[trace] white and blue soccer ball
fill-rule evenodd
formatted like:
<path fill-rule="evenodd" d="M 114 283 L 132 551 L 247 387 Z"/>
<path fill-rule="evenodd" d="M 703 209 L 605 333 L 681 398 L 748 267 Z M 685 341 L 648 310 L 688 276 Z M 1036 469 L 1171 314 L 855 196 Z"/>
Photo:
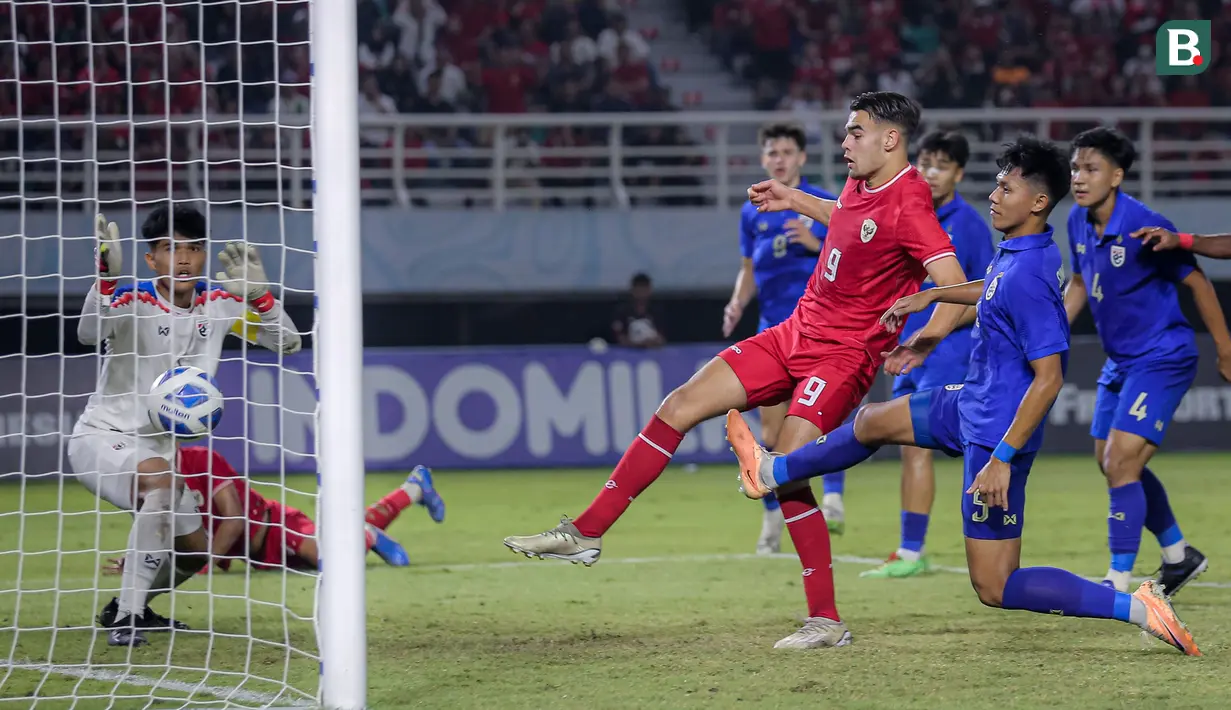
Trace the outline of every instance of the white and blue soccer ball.
<path fill-rule="evenodd" d="M 211 432 L 221 420 L 224 403 L 223 396 L 215 380 L 205 371 L 195 367 L 181 366 L 168 371 L 159 377 L 151 388 L 148 400 L 148 414 L 153 425 L 162 431 L 184 438 L 199 438 Z"/>

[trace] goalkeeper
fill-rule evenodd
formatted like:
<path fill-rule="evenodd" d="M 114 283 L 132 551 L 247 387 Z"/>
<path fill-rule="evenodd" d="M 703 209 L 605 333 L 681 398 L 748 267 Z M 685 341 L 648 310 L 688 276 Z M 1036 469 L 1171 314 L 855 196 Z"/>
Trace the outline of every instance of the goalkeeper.
<path fill-rule="evenodd" d="M 149 246 L 144 260 L 156 277 L 120 287 L 117 280 L 125 273 L 118 227 L 100 214 L 96 219 L 98 277 L 86 296 L 78 326 L 78 339 L 85 345 L 101 345 L 102 364 L 97 387 L 75 427 L 68 444 L 68 457 L 75 477 L 97 497 L 134 514 L 118 596 L 100 612 L 99 622 L 110 628 L 109 646 L 144 645 L 145 632 L 187 627 L 149 610 L 148 599 L 183 583 L 206 564 L 209 547 L 198 507 L 171 475 L 175 438 L 150 423 L 144 401 L 145 390 L 163 373 L 178 366 L 194 366 L 214 375 L 225 339 L 236 325 L 241 336 L 252 332 L 254 342 L 277 352 L 293 353 L 301 348 L 301 337 L 270 291 L 257 249 L 241 242 L 230 242 L 218 256 L 225 272 L 217 275 L 218 287 L 210 288 L 201 278 L 206 266 L 206 217 L 190 206 L 154 208 L 142 225 L 142 237 Z M 177 555 L 172 555 L 167 543 L 173 536 Z"/>

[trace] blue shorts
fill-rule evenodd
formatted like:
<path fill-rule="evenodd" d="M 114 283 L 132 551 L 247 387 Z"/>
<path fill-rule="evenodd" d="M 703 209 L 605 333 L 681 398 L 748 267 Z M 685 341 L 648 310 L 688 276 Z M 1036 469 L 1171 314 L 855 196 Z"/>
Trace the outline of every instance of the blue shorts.
<path fill-rule="evenodd" d="M 1031 452 L 1017 454 L 1010 465 L 1009 508 L 988 508 L 979 495 L 965 493 L 992 456 L 992 448 L 962 441 L 958 400 L 963 385 L 952 385 L 920 391 L 911 396 L 909 403 L 916 446 L 942 451 L 951 456 L 964 456 L 964 476 L 961 490 L 963 529 L 966 538 L 998 540 L 1020 538 L 1024 522 L 1025 492 L 1028 476 L 1036 454 Z"/>
<path fill-rule="evenodd" d="M 1115 368 L 1109 364 L 1100 379 L 1090 433 L 1095 439 L 1106 439 L 1111 429 L 1138 435 L 1157 446 L 1161 443 L 1177 408 L 1194 381 L 1197 373 L 1197 358 L 1142 363 L 1130 369 Z"/>
<path fill-rule="evenodd" d="M 935 362 L 929 360 L 919 367 L 913 369 L 905 374 L 895 377 L 891 398 L 895 399 L 899 397 L 952 384 L 959 384 L 964 382 L 968 368 L 966 362 L 955 363 L 947 360 Z"/>

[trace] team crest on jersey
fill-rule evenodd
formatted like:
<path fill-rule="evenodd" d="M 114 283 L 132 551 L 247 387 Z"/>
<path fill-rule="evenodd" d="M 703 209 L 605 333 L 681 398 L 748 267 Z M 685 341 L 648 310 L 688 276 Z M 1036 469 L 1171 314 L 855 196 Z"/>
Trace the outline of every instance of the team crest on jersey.
<path fill-rule="evenodd" d="M 877 224 L 871 219 L 869 218 L 864 220 L 861 230 L 860 236 L 862 243 L 867 243 L 871 241 L 877 230 Z"/>
<path fill-rule="evenodd" d="M 1113 267 L 1120 267 L 1125 263 L 1126 253 L 1126 247 L 1119 245 L 1112 245 L 1110 249 L 1110 261 Z"/>
<path fill-rule="evenodd" d="M 758 231 L 762 232 L 766 232 L 770 226 L 766 220 L 762 220 L 758 222 L 757 227 Z"/>
<path fill-rule="evenodd" d="M 196 329 L 200 337 L 205 338 L 209 337 L 210 331 L 210 325 L 208 320 L 200 320 L 197 324 Z"/>
<path fill-rule="evenodd" d="M 964 386 L 963 384 L 950 384 L 944 386 L 945 390 L 950 391 L 957 391 L 961 390 Z"/>
<path fill-rule="evenodd" d="M 1003 271 L 995 276 L 989 285 L 988 285 L 984 296 L 985 300 L 990 301 L 994 295 L 998 287 L 998 283 L 1003 275 Z"/>

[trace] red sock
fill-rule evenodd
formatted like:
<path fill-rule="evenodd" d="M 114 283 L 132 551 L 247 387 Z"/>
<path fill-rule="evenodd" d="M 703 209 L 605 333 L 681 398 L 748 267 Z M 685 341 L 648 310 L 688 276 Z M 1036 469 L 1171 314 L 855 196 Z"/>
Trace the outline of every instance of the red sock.
<path fill-rule="evenodd" d="M 367 509 L 365 517 L 366 522 L 382 530 L 386 529 L 400 514 L 406 508 L 413 504 L 408 492 L 399 487 L 385 496 Z"/>
<path fill-rule="evenodd" d="M 807 602 L 809 617 L 822 617 L 836 621 L 840 621 L 836 606 L 830 538 L 826 522 L 810 487 L 777 496 L 786 520 L 786 525 L 803 567 L 803 585 Z"/>
<path fill-rule="evenodd" d="M 655 415 L 627 449 L 603 489 L 585 511 L 574 521 L 580 533 L 590 538 L 602 536 L 624 512 L 635 498 L 658 478 L 669 462 L 684 436 Z"/>

